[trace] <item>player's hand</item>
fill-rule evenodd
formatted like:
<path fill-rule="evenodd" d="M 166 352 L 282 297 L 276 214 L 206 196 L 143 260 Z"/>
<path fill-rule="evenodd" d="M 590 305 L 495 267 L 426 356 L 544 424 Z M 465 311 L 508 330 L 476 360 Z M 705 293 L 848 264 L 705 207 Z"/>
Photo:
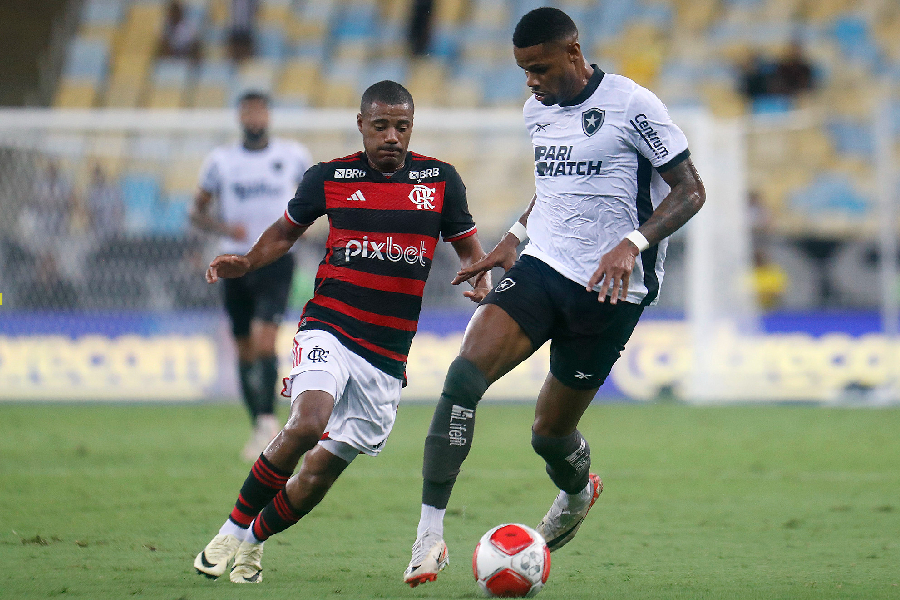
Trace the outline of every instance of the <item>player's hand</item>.
<path fill-rule="evenodd" d="M 246 227 L 242 224 L 237 223 L 230 226 L 229 237 L 236 241 L 246 241 L 247 237 L 247 232 Z"/>
<path fill-rule="evenodd" d="M 466 267 L 462 268 L 451 282 L 452 285 L 456 285 L 482 273 L 489 272 L 493 267 L 500 266 L 506 271 L 510 269 L 517 259 L 516 249 L 518 246 L 518 240 L 511 234 L 507 234 L 495 247 L 491 252 L 487 254 L 479 260 Z M 476 279 L 475 287 L 477 290 L 478 284 L 478 279 Z M 489 288 L 490 280 L 488 279 L 487 283 Z"/>
<path fill-rule="evenodd" d="M 206 279 L 208 283 L 215 283 L 220 278 L 235 278 L 240 277 L 249 272 L 250 268 L 249 260 L 245 256 L 231 255 L 230 254 L 217 256 L 210 264 L 206 272 Z"/>
<path fill-rule="evenodd" d="M 476 276 L 473 284 L 471 278 L 469 281 L 473 286 L 473 290 L 464 292 L 463 295 L 476 303 L 480 303 L 490 291 L 492 287 L 490 270 L 488 270 Z"/>
<path fill-rule="evenodd" d="M 589 292 L 602 281 L 598 298 L 599 302 L 605 302 L 608 294 L 610 298 L 610 304 L 616 304 L 619 298 L 625 299 L 628 291 L 630 276 L 633 270 L 636 258 L 640 253 L 636 245 L 627 239 L 621 241 L 616 247 L 602 256 L 598 267 L 589 280 L 586 288 Z"/>

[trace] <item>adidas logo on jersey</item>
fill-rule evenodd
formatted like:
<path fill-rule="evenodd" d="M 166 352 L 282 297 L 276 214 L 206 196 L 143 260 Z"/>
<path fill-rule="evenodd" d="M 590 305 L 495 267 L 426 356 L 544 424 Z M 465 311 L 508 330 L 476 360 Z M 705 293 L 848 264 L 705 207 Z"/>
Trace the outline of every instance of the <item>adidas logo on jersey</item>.
<path fill-rule="evenodd" d="M 366 171 L 361 169 L 351 168 L 346 168 L 342 169 L 335 169 L 334 174 L 334 179 L 351 179 L 364 177 L 366 175 Z"/>
<path fill-rule="evenodd" d="M 349 201 L 355 201 L 362 202 L 366 200 L 361 191 L 359 189 L 350 196 L 345 200 Z"/>

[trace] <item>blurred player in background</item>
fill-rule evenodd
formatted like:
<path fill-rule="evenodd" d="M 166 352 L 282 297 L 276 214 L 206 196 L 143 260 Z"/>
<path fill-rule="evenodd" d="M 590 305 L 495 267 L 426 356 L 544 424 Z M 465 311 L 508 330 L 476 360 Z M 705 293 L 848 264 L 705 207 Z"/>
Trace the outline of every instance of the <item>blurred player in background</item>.
<path fill-rule="evenodd" d="M 705 190 L 690 159 L 685 136 L 671 120 L 664 105 L 653 93 L 622 76 L 607 74 L 583 59 L 575 23 L 561 10 L 545 7 L 529 12 L 519 22 L 513 35 L 514 55 L 534 95 L 524 105 L 524 116 L 534 147 L 536 194 L 527 211 L 484 259 L 460 271 L 454 284 L 500 265 L 508 272 L 476 311 L 465 333 L 460 353 L 450 366 L 425 444 L 421 519 L 404 581 L 413 586 L 433 580 L 449 560 L 443 537 L 443 517 L 459 470 L 472 444 L 476 406 L 488 387 L 550 339 L 550 371 L 538 395 L 532 432 L 532 447 L 545 460 L 547 473 L 560 492 L 538 528 L 552 552 L 569 542 L 602 490 L 601 478 L 590 472 L 590 450 L 576 426 L 622 351 L 645 306 L 656 301 L 668 237 L 690 219 L 705 202 Z M 530 235 L 531 240 L 517 261 L 516 247 Z"/>
<path fill-rule="evenodd" d="M 192 223 L 198 228 L 221 236 L 220 252 L 244 254 L 269 225 L 282 214 L 284 207 L 312 162 L 308 150 L 298 142 L 269 137 L 269 98 L 260 92 L 247 92 L 239 100 L 239 119 L 242 130 L 242 142 L 216 148 L 207 158 L 203 166 L 191 216 Z M 224 282 L 223 295 L 237 349 L 239 378 L 242 396 L 251 418 L 253 431 L 241 454 L 245 460 L 253 461 L 281 428 L 275 413 L 278 377 L 276 347 L 278 327 L 287 306 L 294 269 L 294 260 L 292 254 L 287 254 L 252 274 Z M 214 199 L 218 201 L 218 212 L 212 211 Z"/>
<path fill-rule="evenodd" d="M 439 236 L 452 244 L 464 268 L 484 257 L 467 204 L 464 184 L 452 165 L 407 151 L 413 125 L 414 101 L 403 85 L 385 80 L 368 88 L 363 94 L 357 124 L 363 138 L 364 151 L 313 166 L 306 174 L 283 216 L 267 229 L 246 255 L 223 255 L 213 260 L 207 272 L 208 281 L 238 277 L 280 259 L 319 216 L 327 215 L 330 226 L 325 255 L 317 272 L 314 296 L 306 305 L 294 343 L 294 366 L 284 388 L 292 400 L 289 421 L 254 463 L 227 521 L 193 563 L 197 571 L 210 577 L 222 576 L 233 556 L 230 581 L 260 583 L 263 541 L 297 522 L 317 505 L 350 462 L 360 453 L 375 456 L 380 452 L 393 426 L 404 380 L 407 355 L 417 327 L 423 292 Z M 463 294 L 478 303 L 491 288 L 488 272 L 475 278 L 474 289 Z M 292 475 L 302 456 L 303 462 L 298 474 Z"/>

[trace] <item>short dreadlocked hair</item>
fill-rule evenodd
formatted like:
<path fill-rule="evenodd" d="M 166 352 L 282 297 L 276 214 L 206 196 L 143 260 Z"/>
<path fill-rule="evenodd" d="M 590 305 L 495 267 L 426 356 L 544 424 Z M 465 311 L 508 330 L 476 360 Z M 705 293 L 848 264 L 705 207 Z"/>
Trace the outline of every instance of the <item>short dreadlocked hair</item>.
<path fill-rule="evenodd" d="M 565 40 L 573 36 L 577 37 L 578 31 L 576 26 L 572 19 L 563 11 L 552 7 L 542 7 L 533 10 L 524 15 L 517 24 L 513 34 L 512 40 L 515 47 L 524 48 L 548 42 L 557 42 Z"/>

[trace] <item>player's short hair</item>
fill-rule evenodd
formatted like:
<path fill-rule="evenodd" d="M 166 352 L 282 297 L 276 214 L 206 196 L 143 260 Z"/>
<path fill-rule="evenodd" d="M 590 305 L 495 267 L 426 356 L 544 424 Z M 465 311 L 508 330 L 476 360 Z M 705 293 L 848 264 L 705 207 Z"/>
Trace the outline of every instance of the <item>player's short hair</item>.
<path fill-rule="evenodd" d="M 514 46 L 518 48 L 524 48 L 548 42 L 557 42 L 566 40 L 573 36 L 577 37 L 578 31 L 574 22 L 564 11 L 551 7 L 540 7 L 529 12 L 522 17 L 515 28 L 512 39 Z"/>
<path fill-rule="evenodd" d="M 238 99 L 238 106 L 239 106 L 248 101 L 261 101 L 268 107 L 271 102 L 269 95 L 261 91 L 255 90 L 249 90 L 240 95 Z"/>
<path fill-rule="evenodd" d="M 375 102 L 380 102 L 389 105 L 397 105 L 408 104 L 414 111 L 414 104 L 412 96 L 408 90 L 402 85 L 396 82 L 389 80 L 383 80 L 372 85 L 365 90 L 361 98 L 360 113 L 364 112 L 369 106 Z"/>

